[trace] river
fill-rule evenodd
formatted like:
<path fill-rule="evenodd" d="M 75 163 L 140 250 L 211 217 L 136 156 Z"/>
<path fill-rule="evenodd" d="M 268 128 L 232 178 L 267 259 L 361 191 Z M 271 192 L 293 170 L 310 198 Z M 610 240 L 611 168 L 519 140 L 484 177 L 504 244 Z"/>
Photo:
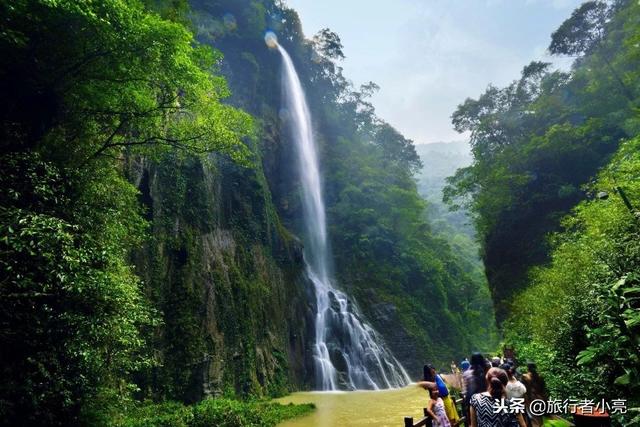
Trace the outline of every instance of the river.
<path fill-rule="evenodd" d="M 422 408 L 426 405 L 428 398 L 427 392 L 414 384 L 403 388 L 377 391 L 323 392 L 298 392 L 276 400 L 282 404 L 293 403 L 312 403 L 316 404 L 316 409 L 312 414 L 283 422 L 278 427 L 341 427 L 350 426 L 382 427 L 386 426 L 393 427 L 403 426 L 403 416 L 413 416 L 416 420 L 423 416 Z"/>

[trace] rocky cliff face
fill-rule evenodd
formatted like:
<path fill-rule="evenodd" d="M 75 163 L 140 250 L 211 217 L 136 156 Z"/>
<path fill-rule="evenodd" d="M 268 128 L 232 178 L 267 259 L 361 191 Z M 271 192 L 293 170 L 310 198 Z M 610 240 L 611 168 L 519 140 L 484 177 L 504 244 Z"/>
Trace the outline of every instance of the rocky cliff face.
<path fill-rule="evenodd" d="M 173 156 L 154 162 L 138 159 L 129 161 L 130 176 L 138 187 L 150 221 L 152 237 L 143 251 L 135 255 L 135 261 L 150 298 L 161 313 L 162 323 L 153 333 L 159 366 L 153 369 L 146 381 L 150 389 L 194 402 L 204 396 L 226 393 L 272 395 L 310 386 L 312 380 L 310 349 L 304 344 L 313 338 L 313 308 L 302 271 L 302 245 L 282 226 L 272 204 L 260 162 L 253 168 L 243 168 L 215 156 L 207 162 Z"/>

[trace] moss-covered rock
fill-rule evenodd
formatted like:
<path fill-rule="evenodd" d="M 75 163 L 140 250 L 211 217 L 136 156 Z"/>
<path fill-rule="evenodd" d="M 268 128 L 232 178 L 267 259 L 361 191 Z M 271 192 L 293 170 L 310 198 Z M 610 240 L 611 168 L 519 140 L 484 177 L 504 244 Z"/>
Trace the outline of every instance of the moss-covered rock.
<path fill-rule="evenodd" d="M 301 246 L 282 226 L 274 208 L 259 162 L 252 168 L 240 167 L 221 157 L 213 157 L 206 161 L 172 155 L 156 161 L 130 159 L 130 177 L 138 186 L 152 226 L 151 237 L 144 249 L 134 256 L 149 297 L 162 314 L 163 322 L 152 334 L 157 348 L 158 365 L 147 372 L 143 382 L 152 394 L 194 402 L 206 396 L 217 396 L 228 393 L 244 396 L 280 395 L 290 390 L 304 388 L 311 376 L 307 342 L 313 331 L 308 325 L 313 310 L 306 301 Z"/>

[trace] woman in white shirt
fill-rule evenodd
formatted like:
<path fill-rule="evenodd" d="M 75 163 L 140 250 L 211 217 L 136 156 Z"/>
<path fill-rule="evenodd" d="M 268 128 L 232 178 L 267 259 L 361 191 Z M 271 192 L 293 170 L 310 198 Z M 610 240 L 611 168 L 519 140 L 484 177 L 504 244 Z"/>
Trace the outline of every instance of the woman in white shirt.
<path fill-rule="evenodd" d="M 505 388 L 506 394 L 508 399 L 512 399 L 516 398 L 518 399 L 523 398 L 526 392 L 526 388 L 524 384 L 517 379 L 514 375 L 514 370 L 512 365 L 508 364 L 504 364 L 500 367 L 507 372 L 508 378 L 508 382 Z"/>

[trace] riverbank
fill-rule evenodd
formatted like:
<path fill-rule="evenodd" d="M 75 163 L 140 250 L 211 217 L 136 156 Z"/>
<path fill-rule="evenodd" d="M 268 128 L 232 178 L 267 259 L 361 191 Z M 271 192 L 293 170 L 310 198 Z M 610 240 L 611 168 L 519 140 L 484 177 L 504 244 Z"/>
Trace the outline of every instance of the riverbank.
<path fill-rule="evenodd" d="M 283 404 L 272 401 L 243 401 L 225 398 L 208 399 L 194 405 L 186 405 L 176 402 L 153 403 L 137 404 L 120 413 L 100 414 L 95 414 L 96 425 L 106 425 L 114 427 L 142 427 L 161 426 L 184 427 L 234 427 L 249 426 L 272 427 L 283 421 L 308 414 L 314 411 L 314 404 Z"/>

